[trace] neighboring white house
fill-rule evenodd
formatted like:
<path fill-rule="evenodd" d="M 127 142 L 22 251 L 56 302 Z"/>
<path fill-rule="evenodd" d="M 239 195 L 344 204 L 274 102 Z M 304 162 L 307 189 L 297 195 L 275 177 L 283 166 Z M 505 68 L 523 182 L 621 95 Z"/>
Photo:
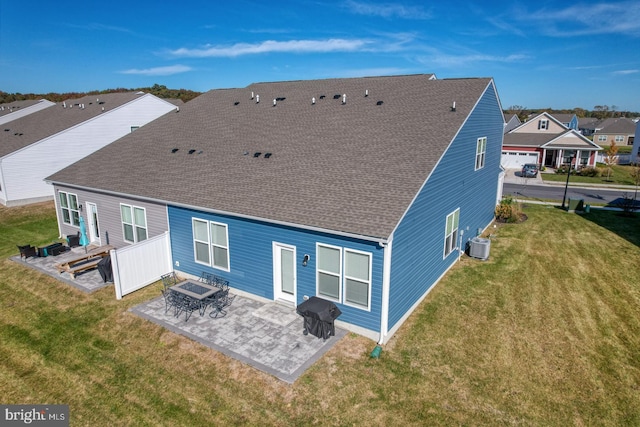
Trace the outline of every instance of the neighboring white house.
<path fill-rule="evenodd" d="M 63 102 L 4 123 L 0 129 L 0 203 L 7 206 L 23 205 L 52 199 L 54 194 L 51 186 L 44 182 L 44 178 L 64 168 L 165 114 L 176 109 L 176 105 L 153 95 L 140 92 L 128 92 L 86 96 L 82 98 Z"/>
<path fill-rule="evenodd" d="M 3 125 L 12 121 L 44 109 L 55 105 L 55 103 L 44 99 L 39 100 L 33 100 L 17 101 L 10 103 L 0 104 L 0 125 Z"/>

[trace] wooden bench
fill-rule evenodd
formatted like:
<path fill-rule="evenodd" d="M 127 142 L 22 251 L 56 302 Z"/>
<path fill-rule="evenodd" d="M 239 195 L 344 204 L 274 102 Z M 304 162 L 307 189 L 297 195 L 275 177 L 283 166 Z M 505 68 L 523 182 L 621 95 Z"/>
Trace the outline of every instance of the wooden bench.
<path fill-rule="evenodd" d="M 75 275 L 80 272 L 95 268 L 97 268 L 98 263 L 103 259 L 101 257 L 94 258 L 83 263 L 77 264 L 70 268 L 66 270 L 70 275 L 72 279 L 75 279 Z"/>
<path fill-rule="evenodd" d="M 55 265 L 55 266 L 59 273 L 68 272 L 74 279 L 76 273 L 97 267 L 98 262 L 105 256 L 109 255 L 110 250 L 115 248 L 113 246 L 108 245 L 102 246 L 92 250 L 84 254 L 60 263 Z"/>

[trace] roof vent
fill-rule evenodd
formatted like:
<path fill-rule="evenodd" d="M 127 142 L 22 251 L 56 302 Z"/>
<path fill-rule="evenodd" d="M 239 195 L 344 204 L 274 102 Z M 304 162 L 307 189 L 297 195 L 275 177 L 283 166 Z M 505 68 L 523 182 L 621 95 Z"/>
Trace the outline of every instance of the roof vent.
<path fill-rule="evenodd" d="M 320 95 L 319 99 L 320 97 L 320 99 L 324 99 L 327 97 L 324 95 Z"/>
<path fill-rule="evenodd" d="M 369 92 L 367 88 L 365 91 L 365 95 L 363 96 L 368 97 L 369 96 Z"/>
<path fill-rule="evenodd" d="M 316 100 L 316 98 L 314 97 L 313 96 L 311 101 L 313 106 L 314 104 L 315 106 Z"/>
<path fill-rule="evenodd" d="M 275 97 L 273 100 L 273 106 L 275 107 L 277 104 L 277 100 Z"/>
<path fill-rule="evenodd" d="M 239 101 L 235 101 L 234 104 L 235 106 L 239 105 Z"/>
<path fill-rule="evenodd" d="M 9 132 L 11 130 L 7 128 L 3 130 L 6 132 Z"/>
<path fill-rule="evenodd" d="M 255 158 L 257 158 L 263 153 L 259 152 L 255 152 L 253 156 Z"/>
<path fill-rule="evenodd" d="M 383 102 L 384 101 L 380 100 L 376 102 L 376 105 L 380 106 L 381 104 L 382 106 Z"/>
<path fill-rule="evenodd" d="M 342 96 L 339 94 L 335 94 L 333 97 L 333 99 L 338 99 Z"/>
<path fill-rule="evenodd" d="M 276 100 L 279 101 L 283 101 L 287 98 L 285 97 L 277 97 Z"/>
<path fill-rule="evenodd" d="M 66 108 L 66 102 L 63 101 L 63 108 Z"/>
<path fill-rule="evenodd" d="M 194 149 L 190 149 L 188 152 L 188 154 L 193 154 L 197 151 Z"/>
<path fill-rule="evenodd" d="M 180 110 L 179 106 L 176 106 L 176 113 L 180 112 Z"/>
<path fill-rule="evenodd" d="M 254 99 L 254 93 L 252 90 L 251 94 L 251 98 L 249 99 Z"/>
<path fill-rule="evenodd" d="M 264 154 L 264 158 L 267 159 L 271 157 L 272 155 L 272 153 L 268 152 Z"/>
<path fill-rule="evenodd" d="M 259 95 L 256 95 L 256 103 L 259 103 L 260 98 Z"/>
<path fill-rule="evenodd" d="M 343 94 L 342 99 L 342 104 L 346 104 L 346 94 Z"/>
<path fill-rule="evenodd" d="M 453 103 L 451 107 L 451 111 L 454 112 L 456 111 L 456 103 L 454 100 Z"/>
<path fill-rule="evenodd" d="M 171 151 L 171 153 L 175 153 L 180 149 L 178 148 L 173 148 Z"/>

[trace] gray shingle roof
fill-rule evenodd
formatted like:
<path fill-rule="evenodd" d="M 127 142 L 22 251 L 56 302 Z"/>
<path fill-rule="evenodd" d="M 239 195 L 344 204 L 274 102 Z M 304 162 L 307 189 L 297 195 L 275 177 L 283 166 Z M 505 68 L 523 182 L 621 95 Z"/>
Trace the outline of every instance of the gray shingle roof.
<path fill-rule="evenodd" d="M 126 92 L 87 96 L 74 100 L 65 101 L 66 108 L 63 108 L 63 103 L 33 113 L 4 124 L 0 130 L 0 157 L 16 151 L 38 141 L 56 134 L 101 114 L 103 107 L 107 111 L 125 104 L 139 97 L 136 92 Z"/>
<path fill-rule="evenodd" d="M 7 103 L 0 103 L 0 116 L 6 115 L 18 110 L 26 108 L 36 104 L 40 102 L 40 100 L 21 100 L 19 101 L 15 101 Z"/>
<path fill-rule="evenodd" d="M 429 80 L 430 75 L 405 76 L 257 83 L 241 89 L 212 90 L 187 103 L 176 113 L 170 113 L 50 177 L 51 181 L 269 220 L 377 238 L 387 238 L 491 81 L 487 78 L 473 79 Z M 450 111 L 455 100 L 457 112 Z M 263 153 L 273 153 L 268 159 Z"/>

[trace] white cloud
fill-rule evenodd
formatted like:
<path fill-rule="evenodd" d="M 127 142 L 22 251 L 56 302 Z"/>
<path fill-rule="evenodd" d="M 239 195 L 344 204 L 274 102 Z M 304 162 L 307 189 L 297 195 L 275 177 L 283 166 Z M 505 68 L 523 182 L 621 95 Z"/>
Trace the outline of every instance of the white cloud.
<path fill-rule="evenodd" d="M 254 44 L 246 43 L 239 43 L 229 46 L 207 46 L 198 49 L 180 48 L 169 52 L 170 55 L 177 57 L 193 57 L 197 58 L 214 57 L 235 57 L 245 55 L 269 53 L 318 53 L 341 52 L 352 52 L 361 50 L 367 48 L 371 43 L 371 41 L 355 39 L 329 39 L 325 40 L 300 40 L 278 41 L 270 40 Z"/>
<path fill-rule="evenodd" d="M 640 70 L 636 69 L 632 69 L 628 70 L 622 70 L 614 71 L 613 74 L 616 75 L 626 75 L 635 74 L 640 72 Z"/>
<path fill-rule="evenodd" d="M 398 3 L 368 3 L 352 1 L 350 0 L 345 3 L 345 5 L 351 12 L 362 15 L 375 16 L 386 18 L 396 17 L 406 19 L 413 19 L 420 20 L 429 19 L 433 16 L 421 7 L 408 6 Z"/>
<path fill-rule="evenodd" d="M 529 58 L 527 55 L 519 54 L 513 54 L 505 56 L 500 56 L 477 53 L 472 53 L 457 55 L 444 53 L 434 49 L 432 49 L 430 54 L 421 56 L 418 60 L 422 63 L 432 66 L 433 64 L 444 67 L 457 68 L 480 62 L 509 63 L 520 62 Z"/>
<path fill-rule="evenodd" d="M 539 32 L 552 36 L 579 36 L 599 34 L 624 34 L 634 36 L 640 36 L 640 9 L 636 1 L 617 2 L 586 4 L 576 4 L 563 8 L 543 8 L 531 11 L 519 8 L 513 15 L 520 24 L 531 24 L 537 27 Z"/>
<path fill-rule="evenodd" d="M 145 69 L 132 69 L 120 71 L 121 74 L 146 75 L 147 76 L 167 76 L 187 72 L 192 70 L 192 68 L 187 66 L 181 65 L 172 65 L 174 66 L 157 67 Z"/>

